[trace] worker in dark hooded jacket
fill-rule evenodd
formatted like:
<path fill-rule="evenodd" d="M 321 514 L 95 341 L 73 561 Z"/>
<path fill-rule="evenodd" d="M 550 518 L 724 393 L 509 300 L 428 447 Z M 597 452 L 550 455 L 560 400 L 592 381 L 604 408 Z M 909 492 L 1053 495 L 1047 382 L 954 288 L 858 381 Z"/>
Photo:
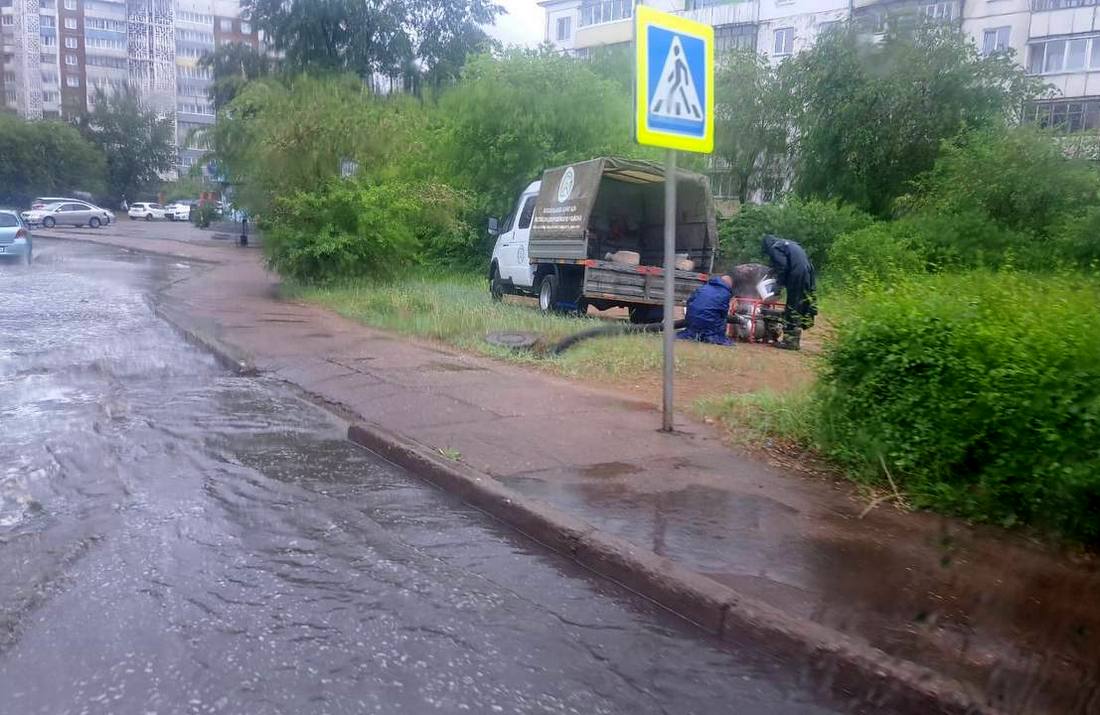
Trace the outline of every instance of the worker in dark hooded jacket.
<path fill-rule="evenodd" d="M 692 340 L 719 345 L 731 345 L 726 329 L 731 299 L 733 298 L 732 279 L 729 275 L 713 276 L 707 283 L 696 290 L 687 303 L 686 318 L 686 327 L 677 334 L 678 339 Z"/>
<path fill-rule="evenodd" d="M 786 289 L 786 309 L 784 315 L 784 336 L 778 346 L 785 349 L 799 350 L 801 331 L 813 326 L 817 310 L 815 304 L 816 285 L 814 268 L 805 251 L 798 243 L 772 235 L 764 235 L 762 242 L 763 252 L 770 262 L 773 274 L 779 284 Z"/>

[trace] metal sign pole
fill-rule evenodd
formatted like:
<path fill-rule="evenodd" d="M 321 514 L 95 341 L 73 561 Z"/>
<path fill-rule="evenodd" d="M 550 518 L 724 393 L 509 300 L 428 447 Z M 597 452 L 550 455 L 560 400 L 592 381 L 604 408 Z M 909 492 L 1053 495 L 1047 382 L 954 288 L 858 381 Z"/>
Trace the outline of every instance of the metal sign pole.
<path fill-rule="evenodd" d="M 675 304 L 675 249 L 677 210 L 677 185 L 676 172 L 677 154 L 675 150 L 666 150 L 665 174 L 664 262 L 663 331 L 663 411 L 662 432 L 673 432 L 673 400 L 675 320 L 674 310 Z"/>

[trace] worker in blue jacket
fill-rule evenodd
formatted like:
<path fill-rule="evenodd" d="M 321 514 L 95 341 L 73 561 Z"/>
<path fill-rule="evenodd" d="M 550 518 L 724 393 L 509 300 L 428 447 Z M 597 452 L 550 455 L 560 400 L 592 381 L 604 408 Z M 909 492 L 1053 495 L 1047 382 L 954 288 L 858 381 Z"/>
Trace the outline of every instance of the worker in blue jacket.
<path fill-rule="evenodd" d="M 719 345 L 732 345 L 726 329 L 731 299 L 733 298 L 733 282 L 730 275 L 713 276 L 707 283 L 696 290 L 687 303 L 686 318 L 686 327 L 677 334 L 678 339 L 692 340 Z"/>

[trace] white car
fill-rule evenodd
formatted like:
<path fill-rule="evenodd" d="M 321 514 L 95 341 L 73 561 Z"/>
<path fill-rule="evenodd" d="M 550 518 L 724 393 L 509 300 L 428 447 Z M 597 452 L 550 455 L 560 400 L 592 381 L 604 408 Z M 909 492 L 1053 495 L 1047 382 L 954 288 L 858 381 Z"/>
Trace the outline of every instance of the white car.
<path fill-rule="evenodd" d="M 189 221 L 192 208 L 192 204 L 185 202 L 176 202 L 178 203 L 169 204 L 164 207 L 167 218 L 172 221 Z"/>
<path fill-rule="evenodd" d="M 167 215 L 165 207 L 159 204 L 153 203 L 135 203 L 130 205 L 128 215 L 131 220 L 143 219 L 149 221 L 156 219 L 164 219 Z"/>
<path fill-rule="evenodd" d="M 50 229 L 58 225 L 87 226 L 94 228 L 110 223 L 113 214 L 105 209 L 81 201 L 67 201 L 51 203 L 42 208 L 22 212 L 21 217 L 25 223 L 34 226 L 39 225 L 46 229 Z"/>

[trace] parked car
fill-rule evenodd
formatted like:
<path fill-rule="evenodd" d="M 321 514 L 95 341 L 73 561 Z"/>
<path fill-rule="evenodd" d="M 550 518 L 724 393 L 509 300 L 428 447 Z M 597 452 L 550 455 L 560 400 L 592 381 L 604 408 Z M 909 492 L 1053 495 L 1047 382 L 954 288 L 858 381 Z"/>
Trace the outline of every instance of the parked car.
<path fill-rule="evenodd" d="M 26 226 L 16 211 L 12 210 L 0 210 L 0 257 L 21 257 L 24 263 L 31 264 L 33 249 L 31 236 Z"/>
<path fill-rule="evenodd" d="M 172 221 L 189 221 L 191 216 L 191 212 L 193 208 L 194 202 L 186 201 L 180 201 L 175 203 L 166 205 L 164 208 L 168 219 Z"/>
<path fill-rule="evenodd" d="M 21 217 L 26 224 L 33 225 L 40 225 L 44 228 L 52 228 L 57 225 L 88 226 L 92 228 L 98 228 L 102 225 L 110 223 L 113 214 L 107 210 L 85 202 L 73 201 L 51 203 L 40 209 L 32 209 L 22 213 Z"/>
<path fill-rule="evenodd" d="M 149 221 L 155 219 L 164 219 L 167 214 L 164 206 L 156 203 L 142 203 L 131 204 L 128 213 L 129 218 L 132 220 L 143 219 Z"/>

